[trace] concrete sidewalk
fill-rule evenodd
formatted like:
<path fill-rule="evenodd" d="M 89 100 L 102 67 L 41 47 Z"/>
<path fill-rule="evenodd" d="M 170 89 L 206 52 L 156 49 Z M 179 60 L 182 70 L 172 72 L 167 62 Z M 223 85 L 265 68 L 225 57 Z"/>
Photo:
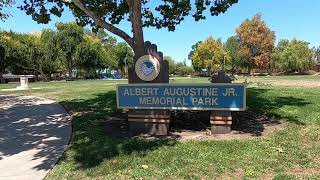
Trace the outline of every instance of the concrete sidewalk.
<path fill-rule="evenodd" d="M 49 171 L 52 168 L 62 155 L 69 141 L 72 131 L 70 118 L 62 106 L 50 100 L 32 96 L 8 96 L 0 95 L 0 179 L 10 180 L 11 179 L 17 180 L 22 179 L 30 179 L 34 180 L 43 179 Z"/>

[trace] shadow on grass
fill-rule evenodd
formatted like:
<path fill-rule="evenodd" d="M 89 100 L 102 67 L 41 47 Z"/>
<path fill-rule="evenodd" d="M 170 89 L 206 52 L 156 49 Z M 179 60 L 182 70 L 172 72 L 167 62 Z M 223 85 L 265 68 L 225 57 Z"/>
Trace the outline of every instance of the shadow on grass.
<path fill-rule="evenodd" d="M 81 168 L 89 168 L 97 166 L 105 160 L 109 160 L 115 157 L 125 155 L 133 154 L 140 156 L 145 156 L 147 153 L 165 146 L 174 146 L 177 142 L 176 140 L 168 139 L 147 140 L 143 139 L 115 138 L 106 135 L 106 122 L 110 116 L 115 116 L 119 117 L 124 116 L 116 107 L 116 95 L 115 91 L 110 91 L 106 93 L 98 94 L 95 98 L 84 100 L 85 99 L 67 101 L 61 102 L 68 110 L 74 114 L 73 120 L 74 126 L 73 133 L 73 137 L 70 148 L 73 151 L 75 163 L 80 165 Z M 270 89 L 263 89 L 249 88 L 247 93 L 248 104 L 249 108 L 248 112 L 241 112 L 235 113 L 235 120 L 236 122 L 233 128 L 241 133 L 250 133 L 255 136 L 261 135 L 264 130 L 264 125 L 269 123 L 274 124 L 280 123 L 279 119 L 285 118 L 290 122 L 303 125 L 303 123 L 299 121 L 297 117 L 288 116 L 288 115 L 277 114 L 276 110 L 285 106 L 292 106 L 301 107 L 309 104 L 302 99 L 290 96 L 282 97 L 270 97 L 267 93 Z M 210 127 L 209 118 L 206 119 L 208 127 Z M 269 117 L 265 119 L 257 120 L 263 116 Z M 196 130 L 202 130 L 198 126 Z"/>
<path fill-rule="evenodd" d="M 306 102 L 304 99 L 291 96 L 280 96 L 276 97 L 268 95 L 268 91 L 273 91 L 272 89 L 268 89 L 248 88 L 247 95 L 247 102 L 248 110 L 243 112 L 238 112 L 234 113 L 234 118 L 233 129 L 239 131 L 239 133 L 250 133 L 256 136 L 261 136 L 263 131 L 264 131 L 266 126 L 272 126 L 276 125 L 281 124 L 281 120 L 285 120 L 287 122 L 296 124 L 300 125 L 304 125 L 304 123 L 298 119 L 298 117 L 285 114 L 281 114 L 277 111 L 282 108 L 286 106 L 293 106 L 297 108 L 305 106 L 309 104 L 309 102 Z"/>
<path fill-rule="evenodd" d="M 118 110 L 116 106 L 116 95 L 115 91 L 110 91 L 103 94 L 99 94 L 94 98 L 86 100 L 82 99 L 61 102 L 68 110 L 74 114 L 73 119 L 73 137 L 70 146 L 70 150 L 74 152 L 75 163 L 80 165 L 79 168 L 89 168 L 97 166 L 105 160 L 109 160 L 118 156 L 128 155 L 133 153 L 139 156 L 144 156 L 149 152 L 164 146 L 172 146 L 176 144 L 176 140 L 162 139 L 152 140 L 133 138 L 115 138 L 107 135 L 106 128 L 108 121 L 113 121 L 108 117 L 113 116 L 119 117 L 123 116 L 121 111 Z M 113 130 L 117 132 L 117 129 Z"/>
<path fill-rule="evenodd" d="M 299 120 L 296 116 L 292 116 L 280 114 L 276 113 L 275 111 L 282 107 L 287 106 L 302 107 L 307 105 L 310 104 L 310 103 L 301 98 L 294 97 L 289 95 L 290 96 L 285 96 L 283 97 L 279 96 L 274 98 L 264 95 L 271 89 L 264 89 L 250 88 L 247 93 L 248 105 L 249 109 L 251 109 L 262 115 L 265 114 L 269 116 L 272 116 L 279 119 L 286 119 L 286 121 L 300 125 L 304 125 L 304 123 Z"/>
<path fill-rule="evenodd" d="M 269 91 L 275 91 L 271 89 L 248 88 L 247 93 L 247 103 L 248 109 L 243 112 L 232 112 L 233 119 L 232 130 L 239 134 L 248 133 L 254 136 L 261 136 L 267 126 L 273 126 L 281 124 L 280 120 L 284 120 L 288 122 L 297 124 L 304 125 L 297 117 L 286 114 L 280 114 L 276 111 L 285 106 L 293 106 L 298 108 L 310 104 L 303 99 L 290 96 L 280 96 L 276 97 L 273 95 L 269 95 Z M 171 119 L 171 131 L 176 131 L 180 132 L 185 131 L 205 131 L 211 128 L 210 121 L 209 123 L 210 112 L 192 111 L 173 111 Z"/>

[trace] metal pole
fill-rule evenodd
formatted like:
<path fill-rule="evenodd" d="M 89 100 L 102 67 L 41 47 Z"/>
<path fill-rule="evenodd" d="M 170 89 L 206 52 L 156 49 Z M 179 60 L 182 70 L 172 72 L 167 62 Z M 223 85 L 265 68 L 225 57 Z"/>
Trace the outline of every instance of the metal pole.
<path fill-rule="evenodd" d="M 224 55 L 223 58 L 223 72 L 225 69 L 225 59 L 226 55 Z"/>
<path fill-rule="evenodd" d="M 125 78 L 127 78 L 127 68 L 126 63 L 127 57 L 124 58 L 125 64 Z"/>

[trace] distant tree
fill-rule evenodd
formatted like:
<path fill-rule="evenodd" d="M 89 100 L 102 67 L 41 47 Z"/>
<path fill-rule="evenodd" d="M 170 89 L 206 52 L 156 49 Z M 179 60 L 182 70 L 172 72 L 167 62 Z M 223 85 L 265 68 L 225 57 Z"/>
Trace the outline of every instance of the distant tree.
<path fill-rule="evenodd" d="M 231 72 L 234 73 L 235 73 L 235 71 L 243 66 L 243 63 L 241 61 L 241 55 L 239 51 L 240 47 L 240 43 L 238 38 L 236 36 L 232 36 L 230 37 L 229 37 L 224 45 L 225 50 L 227 53 L 230 59 Z"/>
<path fill-rule="evenodd" d="M 167 60 L 169 64 L 169 74 L 172 75 L 185 76 L 189 74 L 191 74 L 195 71 L 194 70 L 192 67 L 188 66 L 187 66 L 185 62 L 175 62 L 173 58 L 170 56 L 164 56 L 164 60 Z"/>
<path fill-rule="evenodd" d="M 281 51 L 279 52 L 283 51 L 288 48 L 288 47 L 290 43 L 290 41 L 286 39 L 281 39 L 278 43 L 277 48 L 276 46 L 276 50 Z"/>
<path fill-rule="evenodd" d="M 19 50 L 20 44 L 16 39 L 15 37 L 16 35 L 17 34 L 11 31 L 9 32 L 1 31 L 0 34 L 0 44 L 4 49 L 3 48 L 5 55 L 5 56 L 0 63 L 2 74 L 4 74 L 6 69 L 13 69 L 16 61 L 18 61 L 20 58 L 20 54 Z"/>
<path fill-rule="evenodd" d="M 41 75 L 45 81 L 47 77 L 51 78 L 51 75 L 55 73 L 60 73 L 60 77 L 64 72 L 69 71 L 69 75 L 73 75 L 72 70 L 77 70 L 77 75 L 84 75 L 87 77 L 96 77 L 97 71 L 110 67 L 124 71 L 125 67 L 132 65 L 133 59 L 133 51 L 125 42 L 117 43 L 115 39 L 104 32 L 99 30 L 96 34 L 82 28 L 74 23 L 57 23 L 57 30 L 46 29 L 39 33 L 27 34 L 20 34 L 12 32 L 0 32 L 0 47 L 3 47 L 5 56 L 1 56 L 0 65 L 0 71 L 3 75 L 6 68 L 15 74 L 28 74 Z"/>
<path fill-rule="evenodd" d="M 105 68 L 107 63 L 105 58 L 107 57 L 106 52 L 102 44 L 102 40 L 97 37 L 88 35 L 86 35 L 83 40 L 76 48 L 74 56 L 77 62 L 75 66 L 77 69 L 81 69 L 85 70 L 86 74 L 85 77 L 88 78 L 97 78 L 97 74 L 95 70 Z"/>
<path fill-rule="evenodd" d="M 294 39 L 289 43 L 288 43 L 287 47 L 286 47 L 282 45 L 287 43 L 282 42 L 282 44 L 277 46 L 279 46 L 284 47 L 284 49 L 280 49 L 279 52 L 279 61 L 280 67 L 284 70 L 294 72 L 296 71 L 301 72 L 311 67 L 312 67 L 313 63 L 312 58 L 312 50 L 308 47 L 309 43 L 304 41 Z"/>
<path fill-rule="evenodd" d="M 0 0 L 0 20 L 4 21 L 6 19 L 11 15 L 9 13 L 5 11 L 5 9 L 11 7 L 13 5 L 14 1 L 15 0 Z"/>
<path fill-rule="evenodd" d="M 10 32 L 0 32 L 0 43 L 5 50 L 5 64 L 1 63 L 2 69 L 2 73 L 5 69 L 9 69 L 12 72 L 16 74 L 37 74 L 35 75 L 41 74 L 44 80 L 48 79 L 45 74 L 49 72 L 51 68 L 52 61 L 45 58 L 49 51 L 45 49 L 45 44 L 41 40 L 40 36 L 37 36 L 29 34 L 21 34 Z"/>
<path fill-rule="evenodd" d="M 84 75 L 89 78 L 93 78 L 96 77 L 96 71 L 101 70 L 107 67 L 117 67 L 119 62 L 120 56 L 124 53 L 126 54 L 125 50 L 119 50 L 123 47 L 129 47 L 124 43 L 119 43 L 119 46 L 116 42 L 116 39 L 110 36 L 102 30 L 100 29 L 95 33 L 78 26 L 74 23 L 58 23 L 57 26 L 62 26 L 55 31 L 51 30 L 43 30 L 42 36 L 47 45 L 50 49 L 47 54 L 50 59 L 55 60 L 58 72 L 61 72 L 67 70 L 70 78 L 72 74 L 72 70 L 77 69 L 77 76 L 82 74 L 80 72 L 84 71 Z M 68 33 L 72 34 L 66 39 L 59 41 L 63 36 L 68 34 Z M 133 55 L 131 51 L 131 60 Z M 130 65 L 130 56 L 128 62 Z M 130 54 L 130 51 L 127 52 Z"/>
<path fill-rule="evenodd" d="M 41 41 L 43 42 L 45 50 L 45 61 L 47 62 L 47 66 L 46 66 L 48 70 L 46 71 L 50 74 L 55 73 L 59 73 L 60 75 L 61 76 L 64 71 L 65 73 L 66 69 L 66 59 L 64 51 L 60 47 L 58 43 L 56 43 L 57 32 L 50 29 L 46 29 L 42 31 L 41 36 Z"/>
<path fill-rule="evenodd" d="M 127 43 L 123 42 L 121 42 L 114 45 L 113 46 L 109 52 L 108 50 L 109 54 L 113 57 L 112 63 L 109 64 L 114 67 L 115 67 L 121 71 L 122 75 L 127 74 L 129 65 L 130 66 L 132 66 L 133 62 L 133 58 L 134 54 L 132 48 L 127 45 Z M 116 65 L 113 65 L 114 64 Z"/>
<path fill-rule="evenodd" d="M 185 76 L 193 73 L 194 71 L 194 69 L 192 67 L 188 66 L 185 64 L 181 62 L 175 64 L 176 70 L 174 74 L 177 75 L 181 76 Z"/>
<path fill-rule="evenodd" d="M 176 64 L 172 57 L 170 56 L 164 56 L 164 60 L 167 60 L 169 65 L 169 74 L 176 74 Z"/>
<path fill-rule="evenodd" d="M 312 49 L 313 53 L 313 57 L 315 64 L 320 64 L 320 46 L 318 47 L 313 47 Z"/>
<path fill-rule="evenodd" d="M 40 37 L 34 35 L 28 34 L 18 34 L 15 38 L 19 41 L 20 45 L 20 47 L 18 47 L 19 55 L 19 61 L 14 62 L 17 67 L 21 68 L 30 74 L 33 73 L 37 75 L 40 74 L 44 81 L 48 81 L 48 79 L 46 75 L 48 71 L 50 71 L 52 61 L 47 59 L 46 58 L 46 53 L 45 44 L 41 41 Z"/>
<path fill-rule="evenodd" d="M 58 0 L 54 1 L 50 0 L 27 0 L 20 8 L 23 10 L 35 20 L 42 23 L 48 23 L 51 19 L 51 14 L 55 15 L 60 17 L 64 9 L 64 5 L 68 6 L 71 10 L 76 18 L 78 23 L 84 26 L 89 25 L 96 29 L 100 27 L 103 28 L 125 40 L 130 45 L 134 51 L 136 56 L 140 56 L 144 54 L 144 44 L 143 27 L 168 28 L 169 31 L 174 31 L 176 26 L 182 22 L 186 16 L 192 15 L 193 18 L 197 21 L 205 18 L 205 15 L 208 14 L 207 9 L 212 16 L 216 16 L 227 11 L 229 7 L 238 2 L 238 0 L 217 0 L 195 1 L 187 1 L 167 0 L 157 1 L 157 3 L 151 3 L 151 1 L 135 0 L 118 1 L 112 0 L 99 1 L 85 0 Z M 128 20 L 131 24 L 132 37 L 124 31 L 116 27 L 116 25 L 124 20 Z"/>
<path fill-rule="evenodd" d="M 235 30 L 240 41 L 240 52 L 242 56 L 246 60 L 245 64 L 248 69 L 248 73 L 251 73 L 251 68 L 268 68 L 274 46 L 275 38 L 275 33 L 268 28 L 265 22 L 261 19 L 261 15 L 257 13 L 251 20 L 247 19 Z"/>
<path fill-rule="evenodd" d="M 5 79 L 3 78 L 3 74 L 4 74 L 6 69 L 8 65 L 8 62 L 6 60 L 5 49 L 4 47 L 0 45 L 0 84 L 4 84 L 5 83 Z"/>
<path fill-rule="evenodd" d="M 217 71 L 222 68 L 223 62 L 222 61 L 226 53 L 221 42 L 216 40 L 211 37 L 209 37 L 204 41 L 197 45 L 196 49 L 192 54 L 191 61 L 192 59 L 192 63 L 196 68 L 194 69 L 206 69 L 212 73 Z"/>
<path fill-rule="evenodd" d="M 79 60 L 76 55 L 76 52 L 78 47 L 84 40 L 84 29 L 73 22 L 69 23 L 58 23 L 56 24 L 57 32 L 55 38 L 54 38 L 56 46 L 58 46 L 61 50 L 64 56 L 65 63 L 69 76 L 70 80 L 74 77 L 72 76 L 73 72 L 71 71 L 77 67 L 78 61 Z"/>
<path fill-rule="evenodd" d="M 190 53 L 188 55 L 188 59 L 191 60 L 192 64 L 193 67 L 195 71 L 201 72 L 202 68 L 203 67 L 198 67 L 197 65 L 199 64 L 195 64 L 192 60 L 192 57 L 197 48 L 197 47 L 201 42 L 202 44 L 202 41 L 198 41 L 196 44 L 192 45 Z"/>
<path fill-rule="evenodd" d="M 281 39 L 278 43 L 276 47 L 274 49 L 270 63 L 270 68 L 273 70 L 277 69 L 281 69 L 282 68 L 281 61 L 282 53 L 287 49 L 290 42 L 289 40 L 285 39 Z"/>

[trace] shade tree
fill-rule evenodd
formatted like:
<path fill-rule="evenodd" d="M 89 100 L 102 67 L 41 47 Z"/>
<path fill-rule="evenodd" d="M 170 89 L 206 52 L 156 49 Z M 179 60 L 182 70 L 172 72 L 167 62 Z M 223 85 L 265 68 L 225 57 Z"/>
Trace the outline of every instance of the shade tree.
<path fill-rule="evenodd" d="M 84 0 L 58 0 L 54 1 L 50 0 L 27 0 L 19 7 L 26 12 L 26 14 L 31 15 L 34 20 L 40 23 L 48 23 L 53 15 L 60 17 L 62 14 L 66 5 L 71 10 L 78 23 L 83 26 L 90 25 L 95 31 L 99 28 L 103 28 L 118 36 L 128 43 L 134 51 L 136 56 L 140 56 L 144 54 L 144 42 L 143 27 L 154 27 L 159 29 L 166 28 L 170 31 L 174 31 L 177 25 L 181 23 L 187 16 L 192 16 L 197 21 L 207 18 L 205 16 L 209 12 L 212 16 L 216 16 L 227 11 L 232 5 L 238 2 L 238 0 L 216 0 L 196 1 L 164 0 L 155 2 L 147 0 L 121 0 L 117 1 L 113 0 L 98 1 Z M 131 33 L 126 32 L 117 25 L 125 21 L 129 22 L 131 25 Z"/>

